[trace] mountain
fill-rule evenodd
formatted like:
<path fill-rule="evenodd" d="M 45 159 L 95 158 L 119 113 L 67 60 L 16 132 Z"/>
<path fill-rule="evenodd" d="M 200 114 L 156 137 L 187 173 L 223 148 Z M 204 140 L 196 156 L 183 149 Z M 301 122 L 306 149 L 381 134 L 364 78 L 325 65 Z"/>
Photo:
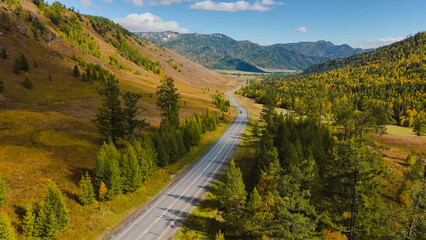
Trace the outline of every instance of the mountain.
<path fill-rule="evenodd" d="M 314 43 L 308 42 L 285 44 L 277 44 L 269 46 L 264 46 L 248 41 L 237 41 L 223 34 L 196 34 L 198 33 L 183 34 L 172 32 L 161 32 L 157 33 L 151 32 L 143 32 L 136 35 L 171 49 L 184 56 L 211 69 L 230 69 L 243 70 L 233 62 L 227 61 L 223 59 L 238 59 L 239 63 L 244 62 L 256 68 L 267 69 L 282 69 L 301 70 L 305 69 L 313 64 L 333 58 L 349 56 L 364 51 L 361 49 L 354 49 L 347 45 L 335 45 L 330 42 L 320 41 Z"/>
<path fill-rule="evenodd" d="M 195 112 L 202 112 L 211 107 L 211 95 L 215 90 L 226 91 L 238 85 L 240 80 L 223 76 L 187 59 L 172 51 L 140 38 L 124 29 L 106 18 L 83 15 L 56 2 L 48 5 L 41 0 L 0 0 L 0 182 L 6 183 L 6 199 L 0 211 L 9 215 L 15 228 L 20 227 L 27 206 L 39 206 L 49 181 L 54 181 L 62 193 L 70 220 L 60 239 L 97 239 L 109 228 L 133 208 L 147 200 L 134 196 L 133 200 L 122 197 L 120 201 L 98 202 L 95 206 L 83 207 L 78 200 L 80 177 L 87 172 L 93 177 L 93 170 L 103 140 L 93 121 L 99 110 L 101 99 L 97 91 L 104 77 L 113 74 L 119 79 L 120 91 L 129 91 L 141 94 L 139 119 L 144 118 L 151 124 L 143 130 L 150 133 L 159 125 L 161 118 L 157 105 L 156 92 L 161 80 L 169 76 L 173 78 L 181 97 L 180 118 L 185 118 Z M 160 185 L 168 180 L 167 173 L 177 171 L 170 168 L 161 172 L 155 181 Z M 22 232 L 18 232 L 17 240 L 26 238 Z M 144 191 L 153 191 L 144 183 Z"/>
<path fill-rule="evenodd" d="M 320 40 L 316 42 L 301 42 L 297 43 L 277 44 L 271 46 L 280 47 L 300 53 L 309 56 L 324 57 L 328 59 L 341 58 L 351 56 L 355 54 L 373 50 L 369 49 L 353 48 L 346 44 L 339 45 L 335 45 L 329 41 Z"/>

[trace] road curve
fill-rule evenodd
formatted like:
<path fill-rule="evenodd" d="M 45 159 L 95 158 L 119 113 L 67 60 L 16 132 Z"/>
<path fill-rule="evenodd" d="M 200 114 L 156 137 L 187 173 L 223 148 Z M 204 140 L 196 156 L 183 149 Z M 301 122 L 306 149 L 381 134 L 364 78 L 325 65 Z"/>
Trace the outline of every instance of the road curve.
<path fill-rule="evenodd" d="M 237 117 L 220 137 L 197 161 L 166 188 L 159 193 L 158 195 L 132 215 L 113 231 L 104 238 L 106 240 L 149 240 L 168 239 L 176 233 L 178 229 L 189 214 L 198 204 L 207 191 L 210 186 L 214 183 L 234 154 L 244 133 L 249 117 L 248 110 L 237 102 L 232 93 L 228 93 L 231 102 L 237 109 Z M 174 228 L 170 227 L 173 220 Z"/>

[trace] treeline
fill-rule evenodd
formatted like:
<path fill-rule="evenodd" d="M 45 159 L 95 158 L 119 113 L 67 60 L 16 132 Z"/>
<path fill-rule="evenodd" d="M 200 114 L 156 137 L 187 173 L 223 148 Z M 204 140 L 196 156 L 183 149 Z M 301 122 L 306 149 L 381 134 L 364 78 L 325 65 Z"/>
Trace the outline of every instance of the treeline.
<path fill-rule="evenodd" d="M 256 99 L 257 102 L 263 103 L 268 90 L 272 88 L 276 97 L 276 106 L 290 109 L 302 114 L 307 114 L 302 111 L 313 111 L 316 107 L 322 117 L 335 117 L 334 110 L 343 104 L 352 104 L 351 109 L 362 109 L 367 101 L 376 108 L 386 109 L 386 115 L 383 119 L 392 124 L 415 128 L 417 135 L 424 134 L 426 126 L 426 63 L 424 59 L 426 55 L 426 33 L 420 33 L 402 42 L 367 53 L 360 55 L 365 56 L 380 56 L 372 58 L 372 62 L 367 62 L 369 58 L 345 67 L 319 74 L 303 75 L 288 78 L 276 76 L 265 77 L 263 81 L 253 81 L 239 91 L 244 96 Z"/>
<path fill-rule="evenodd" d="M 221 227 L 226 237 L 232 239 L 425 239 L 424 210 L 426 195 L 425 168 L 422 155 L 411 155 L 407 161 L 408 168 L 404 175 L 405 183 L 399 192 L 398 202 L 389 201 L 386 196 L 386 182 L 391 181 L 378 146 L 371 140 L 370 135 L 383 126 L 370 117 L 371 112 L 364 110 L 358 115 L 349 117 L 352 122 L 356 122 L 355 130 L 345 136 L 341 134 L 334 135 L 328 127 L 319 125 L 317 118 L 301 117 L 297 120 L 290 116 L 276 115 L 274 101 L 269 101 L 270 105 L 265 105 L 262 114 L 263 127 L 255 157 L 257 168 L 255 176 L 248 177 L 244 183 L 241 171 L 232 162 L 226 171 L 218 190 L 219 201 L 223 210 L 224 222 Z M 252 189 L 246 189 L 245 184 L 256 186 Z"/>
<path fill-rule="evenodd" d="M 141 55 L 139 51 L 131 44 L 130 45 L 124 36 L 122 36 L 118 35 L 117 40 L 112 39 L 110 40 L 113 45 L 121 56 L 133 62 L 140 67 L 141 67 L 156 74 L 160 74 L 161 70 L 160 72 L 159 62 L 155 62 L 151 60 L 147 57 Z"/>
<path fill-rule="evenodd" d="M 212 103 L 216 105 L 221 111 L 222 112 L 228 112 L 229 110 L 230 104 L 229 100 L 225 100 L 224 98 L 224 94 L 223 93 L 219 93 L 217 92 L 216 94 L 212 94 L 211 96 L 212 100 Z"/>

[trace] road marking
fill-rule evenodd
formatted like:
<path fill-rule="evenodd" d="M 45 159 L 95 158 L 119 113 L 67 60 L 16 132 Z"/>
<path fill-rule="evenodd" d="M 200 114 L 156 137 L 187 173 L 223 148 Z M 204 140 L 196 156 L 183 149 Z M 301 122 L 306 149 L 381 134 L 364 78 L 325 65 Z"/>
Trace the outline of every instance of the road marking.
<path fill-rule="evenodd" d="M 218 147 L 220 142 L 224 141 L 225 137 L 225 135 L 232 135 L 233 133 L 232 134 L 228 133 L 225 133 L 220 139 L 210 151 L 200 159 L 197 165 L 193 167 L 193 168 L 185 177 L 180 180 L 179 181 L 179 182 L 183 182 L 186 178 L 190 176 L 193 171 L 196 170 L 199 165 L 203 163 L 206 158 L 211 154 L 216 147 Z M 133 224 L 117 238 L 117 240 L 124 236 L 127 232 L 131 229 L 148 213 L 153 209 L 177 187 L 180 185 L 176 183 L 176 185 L 166 194 L 153 206 L 146 212 L 138 218 L 138 220 Z M 242 122 L 242 121 L 237 119 L 236 120 L 232 125 L 233 128 L 238 128 L 237 122 Z M 229 128 L 229 131 L 228 130 L 228 129 L 225 131 L 231 132 L 234 129 Z"/>

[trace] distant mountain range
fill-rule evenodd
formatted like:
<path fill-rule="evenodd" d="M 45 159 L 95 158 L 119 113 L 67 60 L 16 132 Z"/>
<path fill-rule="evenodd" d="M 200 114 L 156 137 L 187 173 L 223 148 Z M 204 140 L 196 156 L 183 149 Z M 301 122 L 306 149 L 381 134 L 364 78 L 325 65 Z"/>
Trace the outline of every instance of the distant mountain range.
<path fill-rule="evenodd" d="M 329 41 L 306 42 L 279 44 L 264 46 L 248 41 L 237 41 L 223 34 L 200 34 L 194 33 L 186 34 L 182 34 L 174 32 L 143 32 L 136 35 L 158 44 L 171 49 L 193 61 L 197 62 L 211 69 L 234 70 L 257 72 L 263 72 L 263 69 L 298 70 L 303 70 L 316 63 L 332 59 L 350 56 L 367 51 L 359 48 L 355 49 L 346 44 L 340 45 L 335 45 Z"/>

